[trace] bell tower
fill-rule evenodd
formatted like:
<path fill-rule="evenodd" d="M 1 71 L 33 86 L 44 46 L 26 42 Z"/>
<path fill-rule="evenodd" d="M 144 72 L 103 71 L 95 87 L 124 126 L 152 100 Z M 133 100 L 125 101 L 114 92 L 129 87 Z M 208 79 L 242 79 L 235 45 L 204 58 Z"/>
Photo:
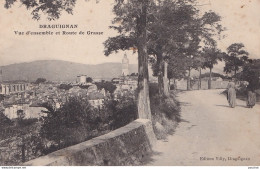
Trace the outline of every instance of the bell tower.
<path fill-rule="evenodd" d="M 129 75 L 129 58 L 128 60 L 127 56 L 125 52 L 124 57 L 122 60 L 122 76 L 125 76 Z"/>

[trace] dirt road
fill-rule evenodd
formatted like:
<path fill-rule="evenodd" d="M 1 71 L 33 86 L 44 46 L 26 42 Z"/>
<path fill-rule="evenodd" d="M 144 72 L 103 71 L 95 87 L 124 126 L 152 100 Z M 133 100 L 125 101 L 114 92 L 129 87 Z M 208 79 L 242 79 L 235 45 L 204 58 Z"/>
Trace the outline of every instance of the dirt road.
<path fill-rule="evenodd" d="M 173 135 L 168 137 L 168 141 L 158 141 L 154 148 L 155 152 L 148 165 L 158 165 L 162 166 L 177 165 L 181 166 L 186 165 L 233 165 L 260 166 L 260 105 L 255 106 L 253 109 L 246 108 L 245 101 L 237 100 L 237 105 L 234 109 L 229 107 L 225 96 L 219 94 L 224 90 L 203 90 L 199 91 L 189 91 L 180 93 L 178 98 L 182 103 L 182 116 L 183 122 L 180 123 Z"/>

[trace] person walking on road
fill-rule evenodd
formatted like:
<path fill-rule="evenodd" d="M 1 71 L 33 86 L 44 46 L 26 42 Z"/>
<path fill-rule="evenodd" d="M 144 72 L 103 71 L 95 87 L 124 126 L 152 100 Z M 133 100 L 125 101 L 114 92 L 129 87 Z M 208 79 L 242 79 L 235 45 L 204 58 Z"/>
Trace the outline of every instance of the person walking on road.
<path fill-rule="evenodd" d="M 253 108 L 255 106 L 256 102 L 256 94 L 252 86 L 250 85 L 248 86 L 247 101 L 247 107 L 249 108 Z"/>
<path fill-rule="evenodd" d="M 228 90 L 227 96 L 228 102 L 230 107 L 235 108 L 236 104 L 236 96 L 235 83 L 233 79 L 231 79 L 233 80 L 228 83 L 228 88 L 227 86 Z"/>

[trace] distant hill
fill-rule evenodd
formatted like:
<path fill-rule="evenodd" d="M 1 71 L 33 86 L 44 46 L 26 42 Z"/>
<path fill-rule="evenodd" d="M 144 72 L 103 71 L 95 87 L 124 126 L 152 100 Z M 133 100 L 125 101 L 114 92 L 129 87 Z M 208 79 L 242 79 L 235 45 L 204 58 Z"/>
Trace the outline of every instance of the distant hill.
<path fill-rule="evenodd" d="M 50 81 L 75 81 L 77 75 L 81 74 L 85 74 L 90 77 L 94 78 L 111 79 L 117 77 L 121 75 L 121 63 L 107 63 L 95 65 L 90 65 L 71 62 L 56 60 L 45 60 L 41 61 L 37 61 L 25 63 L 13 64 L 5 66 L 0 67 L 3 72 L 3 81 L 25 80 L 34 81 L 40 77 L 45 78 Z M 131 64 L 130 63 L 129 68 L 130 73 L 137 73 L 138 69 L 137 65 Z"/>

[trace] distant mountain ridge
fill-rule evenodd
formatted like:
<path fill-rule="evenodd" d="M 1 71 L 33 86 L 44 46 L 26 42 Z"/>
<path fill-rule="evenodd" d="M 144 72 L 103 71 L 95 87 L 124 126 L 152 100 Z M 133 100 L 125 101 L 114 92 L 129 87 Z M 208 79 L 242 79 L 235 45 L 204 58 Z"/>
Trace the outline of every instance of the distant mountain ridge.
<path fill-rule="evenodd" d="M 122 67 L 121 63 L 106 63 L 94 65 L 76 63 L 72 62 L 57 60 L 40 60 L 42 61 L 37 61 L 1 66 L 0 69 L 2 69 L 3 76 L 3 80 L 6 81 L 25 80 L 34 81 L 40 77 L 45 78 L 50 81 L 76 81 L 76 76 L 80 74 L 84 74 L 88 76 L 93 78 L 110 79 L 120 76 L 122 72 Z M 129 73 L 138 73 L 138 68 L 136 64 L 129 64 Z"/>

